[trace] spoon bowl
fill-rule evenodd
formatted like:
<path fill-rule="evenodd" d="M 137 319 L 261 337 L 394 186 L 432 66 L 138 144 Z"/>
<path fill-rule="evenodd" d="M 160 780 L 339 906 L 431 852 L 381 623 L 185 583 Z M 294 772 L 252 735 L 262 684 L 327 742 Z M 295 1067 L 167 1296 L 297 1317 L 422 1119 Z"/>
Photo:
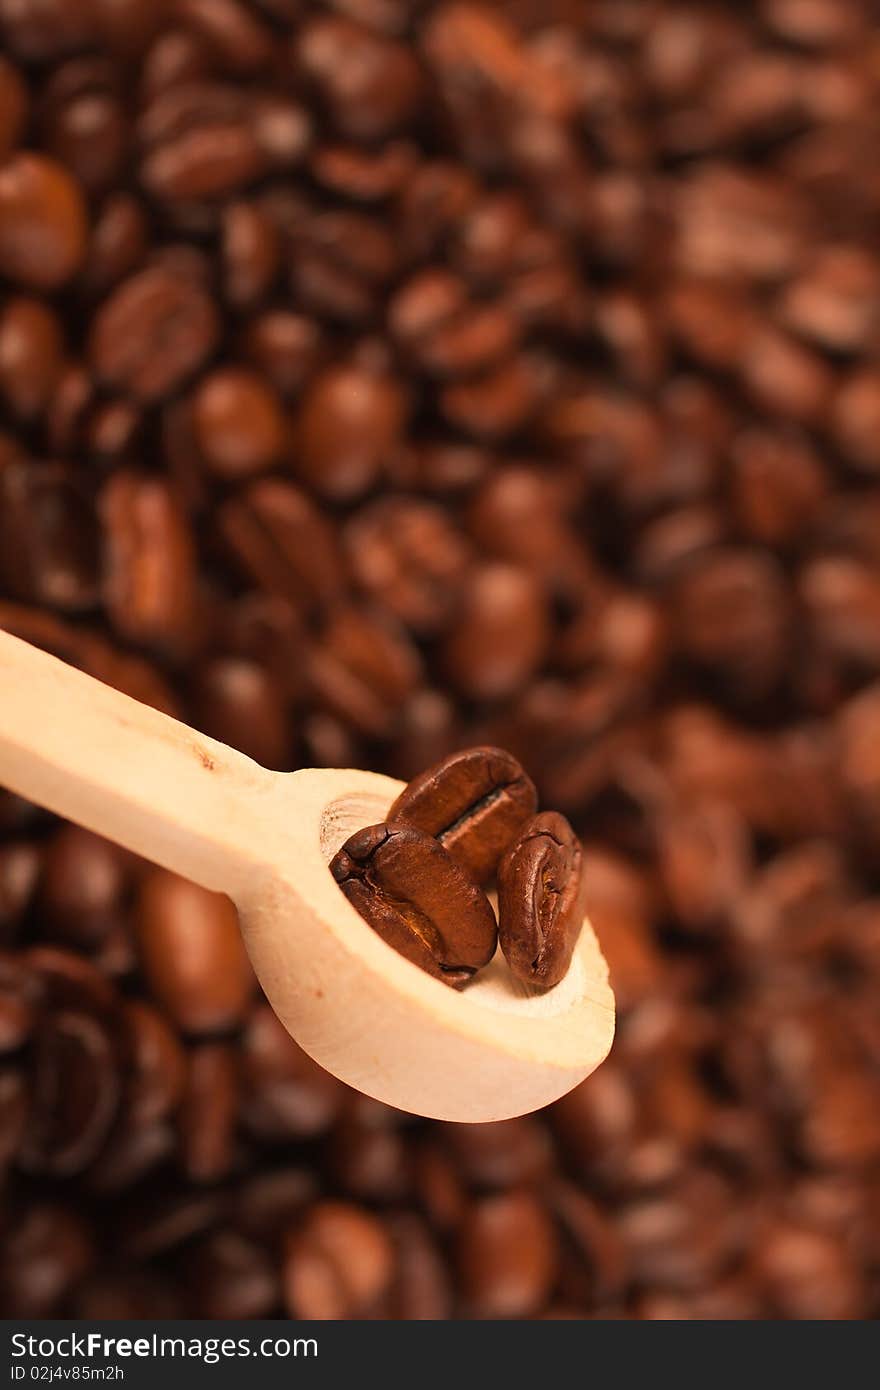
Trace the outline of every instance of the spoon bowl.
<path fill-rule="evenodd" d="M 300 1046 L 331 1073 L 372 1097 L 417 1114 L 456 1121 L 488 1121 L 512 1117 L 547 1105 L 584 1079 L 606 1057 L 614 1032 L 614 1003 L 604 960 L 588 920 L 565 979 L 547 992 L 531 992 L 514 979 L 500 954 L 460 992 L 431 977 L 389 947 L 360 917 L 329 874 L 329 860 L 355 829 L 383 820 L 403 784 L 371 772 L 341 769 L 271 773 L 242 755 L 7 634 L 0 632 L 0 784 L 210 889 L 229 893 L 238 910 L 244 942 L 269 1003 Z"/>
<path fill-rule="evenodd" d="M 299 1044 L 329 1071 L 368 1095 L 414 1113 L 451 1120 L 486 1121 L 522 1114 L 554 1101 L 589 1074 L 606 1056 L 613 1035 L 614 1007 L 606 967 L 590 924 L 586 921 L 569 971 L 557 987 L 545 992 L 531 991 L 514 980 L 501 953 L 460 992 L 436 980 L 390 948 L 359 916 L 328 872 L 328 862 L 355 829 L 381 821 L 403 785 L 385 776 L 354 770 L 308 770 L 280 776 L 279 801 L 289 800 L 289 851 L 277 865 L 277 881 L 238 905 L 244 942 L 272 1007 Z"/>

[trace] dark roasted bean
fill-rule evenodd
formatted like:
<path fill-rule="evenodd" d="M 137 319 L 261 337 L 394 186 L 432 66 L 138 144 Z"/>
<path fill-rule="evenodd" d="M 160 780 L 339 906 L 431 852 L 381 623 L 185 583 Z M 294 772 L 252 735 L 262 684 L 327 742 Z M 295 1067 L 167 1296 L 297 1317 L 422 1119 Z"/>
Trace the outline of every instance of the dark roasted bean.
<path fill-rule="evenodd" d="M 537 801 L 534 785 L 516 759 L 500 748 L 478 747 L 453 754 L 413 779 L 393 804 L 389 812 L 389 820 L 404 820 L 437 839 L 444 848 L 464 865 L 470 874 L 481 883 L 493 876 L 504 852 L 523 824 L 535 812 Z"/>
<path fill-rule="evenodd" d="M 62 165 L 36 154 L 19 153 L 0 166 L 0 272 L 22 286 L 39 290 L 52 290 L 69 281 L 82 262 L 86 246 L 87 226 L 85 202 L 80 187 Z"/>
<path fill-rule="evenodd" d="M 26 421 L 40 415 L 46 409 L 62 371 L 64 351 L 64 344 L 61 323 L 55 314 L 40 300 L 17 296 L 8 300 L 0 314 L 0 392 L 13 414 Z"/>
<path fill-rule="evenodd" d="M 146 875 L 140 889 L 137 913 L 138 940 L 142 967 L 156 996 L 182 1030 L 194 1033 L 210 1033 L 232 1028 L 244 1017 L 253 987 L 253 977 L 240 937 L 235 909 L 228 899 L 157 868 Z"/>
<path fill-rule="evenodd" d="M 365 493 L 374 485 L 396 446 L 403 427 L 405 399 L 399 384 L 388 378 L 353 367 L 348 369 L 341 367 L 318 376 L 306 392 L 295 422 L 296 448 L 294 466 L 305 482 L 320 494 L 334 500 L 349 501 Z"/>
<path fill-rule="evenodd" d="M 124 636 L 156 647 L 177 648 L 184 647 L 192 635 L 195 612 L 195 560 L 192 537 L 174 493 L 162 480 L 119 471 L 107 482 L 99 501 L 104 538 L 104 599 L 114 627 Z"/>
<path fill-rule="evenodd" d="M 286 1241 L 283 1272 L 284 1300 L 289 1313 L 292 1317 L 322 1320 L 361 1316 L 370 1311 L 387 1289 L 393 1273 L 393 1248 L 387 1232 L 375 1216 L 359 1207 L 340 1202 L 324 1201 L 315 1205 Z"/>
<path fill-rule="evenodd" d="M 202 288 L 165 268 L 157 267 L 136 273 L 118 287 L 98 310 L 90 333 L 89 354 L 95 373 L 105 385 L 120 387 L 147 402 L 169 394 L 200 366 L 213 349 L 219 331 L 216 308 Z"/>
<path fill-rule="evenodd" d="M 535 1196 L 514 1190 L 509 1193 L 490 1196 L 476 1203 L 467 1211 L 459 1233 L 457 1258 L 466 1309 L 474 1316 L 484 1318 L 527 1318 L 543 1305 L 554 1282 L 557 1257 L 557 1244 L 550 1218 Z"/>
<path fill-rule="evenodd" d="M 503 856 L 498 869 L 499 942 L 514 976 L 525 983 L 544 988 L 557 984 L 566 974 L 584 921 L 586 884 L 581 846 L 566 818 L 554 812 L 544 812 L 527 821 Z"/>
<path fill-rule="evenodd" d="M 353 834 L 331 861 L 330 870 L 346 897 L 383 940 L 429 973 L 458 989 L 494 955 L 497 934 L 491 905 L 476 884 L 437 841 L 411 825 L 400 821 L 372 826 Z"/>

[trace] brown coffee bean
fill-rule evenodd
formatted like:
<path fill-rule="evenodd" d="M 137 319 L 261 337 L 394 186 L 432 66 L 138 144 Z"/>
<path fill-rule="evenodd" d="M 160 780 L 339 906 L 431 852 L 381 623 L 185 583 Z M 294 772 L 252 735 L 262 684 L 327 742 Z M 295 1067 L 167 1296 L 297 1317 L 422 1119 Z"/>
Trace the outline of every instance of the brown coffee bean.
<path fill-rule="evenodd" d="M 422 682 L 422 665 L 419 653 L 406 634 L 391 620 L 382 620 L 368 610 L 346 607 L 336 611 L 329 620 L 318 643 L 312 646 L 307 659 L 306 683 L 311 696 L 320 707 L 337 716 L 360 733 L 370 737 L 386 738 L 395 732 L 403 705 Z"/>
<path fill-rule="evenodd" d="M 233 658 L 214 661 L 202 667 L 193 696 L 197 726 L 207 734 L 238 749 L 264 766 L 277 770 L 285 768 L 289 762 L 291 741 L 288 713 L 283 693 L 266 670 L 254 662 Z"/>
<path fill-rule="evenodd" d="M 452 1290 L 450 1276 L 440 1251 L 425 1222 L 415 1215 L 407 1212 L 394 1215 L 389 1223 L 395 1246 L 396 1274 L 390 1296 L 391 1310 L 390 1315 L 396 1319 L 415 1320 L 443 1320 L 452 1316 Z"/>
<path fill-rule="evenodd" d="M 377 1218 L 363 1209 L 343 1202 L 325 1201 L 316 1204 L 286 1240 L 283 1270 L 284 1302 L 291 1317 L 313 1319 L 333 1319 L 362 1316 L 370 1312 L 389 1286 L 393 1271 L 393 1248 L 388 1235 Z"/>
<path fill-rule="evenodd" d="M 83 195 L 78 185 L 59 163 L 39 155 L 23 152 L 11 157 L 0 169 L 0 272 L 22 286 L 39 290 L 52 290 L 68 282 L 81 264 L 86 248 L 87 216 Z"/>
<path fill-rule="evenodd" d="M 241 201 L 230 205 L 224 213 L 222 232 L 222 252 L 225 270 L 224 291 L 227 301 L 237 309 L 246 309 L 258 304 L 265 298 L 278 271 L 280 262 L 280 246 L 277 230 L 270 218 L 259 206 L 248 202 Z"/>
<path fill-rule="evenodd" d="M 196 436 L 205 462 L 222 479 L 235 480 L 269 469 L 278 459 L 284 444 L 284 423 L 279 404 L 271 391 L 255 373 L 230 368 L 212 373 L 203 380 L 194 395 L 193 407 Z"/>
<path fill-rule="evenodd" d="M 451 518 L 436 504 L 403 498 L 388 497 L 357 513 L 346 528 L 345 539 L 353 573 L 358 585 L 417 634 L 429 634 L 449 624 L 467 574 L 469 554 L 466 540 Z"/>
<path fill-rule="evenodd" d="M 92 1234 L 84 1219 L 67 1206 L 57 1203 L 30 1201 L 16 1211 L 5 1234 L 3 1254 L 0 1263 L 0 1295 L 11 1316 L 23 1318 L 45 1318 L 57 1311 L 67 1293 L 73 1289 L 94 1263 L 95 1252 Z"/>
<path fill-rule="evenodd" d="M 348 19 L 318 16 L 303 27 L 296 41 L 297 58 L 306 76 L 312 81 L 327 104 L 341 133 L 355 140 L 371 141 L 381 139 L 405 127 L 415 113 L 421 94 L 421 77 L 415 58 L 404 44 L 382 38 Z"/>
<path fill-rule="evenodd" d="M 0 1053 L 14 1051 L 27 1041 L 38 1015 L 40 1000 L 40 991 L 38 977 L 13 954 L 4 951 L 0 956 Z"/>
<path fill-rule="evenodd" d="M 283 398 L 290 398 L 300 391 L 321 358 L 321 330 L 315 321 L 285 310 L 273 309 L 265 312 L 249 322 L 245 327 L 242 340 L 242 349 L 249 362 L 271 383 Z"/>
<path fill-rule="evenodd" d="M 5 940 L 11 938 L 33 895 L 39 877 L 41 858 L 37 845 L 12 840 L 0 847 L 0 939 Z M 0 823 L 2 823 L 2 803 L 0 803 Z"/>
<path fill-rule="evenodd" d="M 457 1263 L 466 1309 L 473 1316 L 483 1318 L 521 1318 L 530 1316 L 545 1302 L 554 1281 L 557 1258 L 557 1243 L 551 1222 L 538 1200 L 527 1192 L 514 1191 L 489 1197 L 473 1205 L 466 1215 L 458 1237 Z"/>
<path fill-rule="evenodd" d="M 345 589 L 345 567 L 340 554 L 340 545 L 329 519 L 300 489 L 279 480 L 267 479 L 254 483 L 241 494 L 223 505 L 218 512 L 218 531 L 240 569 L 265 593 L 299 604 L 320 608 L 339 598 Z"/>
<path fill-rule="evenodd" d="M 218 55 L 225 67 L 233 71 L 244 73 L 259 71 L 270 60 L 272 49 L 271 32 L 261 20 L 236 0 L 181 0 L 179 20 L 205 39 L 209 48 Z"/>
<path fill-rule="evenodd" d="M 269 1316 L 280 1301 L 279 1281 L 270 1256 L 263 1248 L 235 1232 L 220 1230 L 199 1243 L 188 1256 L 186 1263 L 188 1281 L 193 1292 L 193 1308 L 198 1317 L 213 1319 L 238 1319 L 261 1318 Z"/>
<path fill-rule="evenodd" d="M 162 1014 L 156 1009 L 142 1000 L 128 1000 L 124 1007 L 133 1075 L 128 1082 L 127 1102 L 131 1113 L 140 1127 L 144 1128 L 166 1118 L 176 1110 L 184 1090 L 187 1063 L 185 1054 L 178 1037 Z"/>
<path fill-rule="evenodd" d="M 178 1117 L 181 1157 L 185 1175 L 192 1182 L 215 1182 L 229 1175 L 235 1163 L 235 1130 L 239 1101 L 240 1069 L 236 1050 L 228 1043 L 204 1042 L 196 1045 L 189 1053 L 184 1086 Z"/>
<path fill-rule="evenodd" d="M 40 301 L 32 298 L 16 297 L 7 301 L 0 317 L 0 392 L 13 414 L 24 420 L 29 420 L 40 415 L 46 408 L 63 369 L 64 341 L 62 327 L 56 315 Z"/>
<path fill-rule="evenodd" d="M 325 1133 L 331 1126 L 339 1113 L 343 1092 L 343 1086 L 303 1052 L 289 1035 L 269 1006 L 264 1003 L 255 1007 L 249 1017 L 242 1040 L 245 1091 L 243 1105 L 244 1121 L 253 1132 L 270 1140 L 309 1138 Z"/>
<path fill-rule="evenodd" d="M 124 281 L 98 309 L 90 330 L 89 355 L 96 374 L 104 384 L 128 391 L 147 403 L 167 395 L 198 369 L 214 348 L 219 329 L 216 308 L 201 287 L 161 267 L 141 271 Z"/>
<path fill-rule="evenodd" d="M 73 471 L 60 464 L 22 461 L 0 468 L 0 574 L 12 595 L 64 611 L 79 611 L 93 607 L 96 597 L 97 569 L 97 540 L 93 513 L 81 481 Z"/>
<path fill-rule="evenodd" d="M 874 367 L 867 367 L 851 374 L 843 381 L 832 405 L 832 429 L 835 442 L 847 460 L 871 476 L 880 468 L 880 449 L 877 432 L 880 419 L 880 373 Z"/>
<path fill-rule="evenodd" d="M 77 826 L 67 825 L 62 827 L 50 842 L 44 856 L 39 896 L 41 910 L 55 939 L 88 949 L 96 947 L 113 929 L 120 926 L 126 913 L 129 882 L 129 868 L 124 852 L 106 840 Z"/>
<path fill-rule="evenodd" d="M 81 280 L 85 289 L 93 295 L 103 295 L 115 284 L 133 271 L 146 250 L 148 233 L 146 213 L 140 201 L 127 192 L 110 193 L 96 213 L 92 226 L 87 256 L 81 274 Z"/>
<path fill-rule="evenodd" d="M 525 983 L 546 989 L 558 983 L 566 974 L 584 921 L 586 886 L 581 845 L 564 816 L 547 811 L 528 820 L 502 858 L 498 869 L 499 941 L 513 974 Z"/>
<path fill-rule="evenodd" d="M 473 573 L 462 595 L 461 609 L 444 645 L 444 661 L 453 684 L 464 696 L 481 701 L 499 700 L 510 696 L 527 683 L 541 664 L 550 639 L 550 617 L 548 601 L 542 584 L 531 574 L 521 568 L 499 564 L 484 564 Z"/>
<path fill-rule="evenodd" d="M 227 898 L 207 891 L 165 870 L 148 871 L 140 888 L 137 912 L 138 947 L 142 968 L 154 994 L 182 1030 L 196 1035 L 234 1028 L 244 1017 L 253 988 L 253 975 L 241 941 L 235 909 Z"/>
<path fill-rule="evenodd" d="M 172 649 L 184 647 L 192 635 L 195 613 L 195 558 L 193 540 L 178 500 L 164 481 L 130 472 L 117 472 L 106 484 L 98 500 L 104 535 L 104 600 L 115 628 L 126 637 L 144 643 Z"/>
<path fill-rule="evenodd" d="M 436 839 L 480 883 L 492 878 L 505 850 L 526 820 L 535 813 L 537 802 L 535 787 L 517 760 L 500 748 L 480 747 L 453 754 L 412 780 L 389 809 L 389 820 L 403 820 Z"/>
<path fill-rule="evenodd" d="M 353 834 L 331 861 L 330 870 L 348 900 L 382 939 L 430 974 L 458 989 L 493 956 L 497 937 L 494 915 L 485 895 L 437 841 L 408 824 L 400 821 L 368 827 Z"/>
<path fill-rule="evenodd" d="M 81 1172 L 93 1163 L 108 1137 L 121 1099 L 121 1056 L 109 1022 L 95 1013 L 84 1009 L 57 1004 L 41 1021 L 34 1035 L 30 1065 L 31 1105 L 22 1147 L 21 1162 L 28 1171 L 67 1177 Z"/>
<path fill-rule="evenodd" d="M 307 390 L 295 422 L 296 445 L 293 462 L 298 475 L 321 495 L 335 501 L 350 501 L 368 491 L 375 483 L 398 443 L 405 418 L 405 398 L 400 386 L 392 379 L 353 366 L 336 368 L 319 376 Z"/>

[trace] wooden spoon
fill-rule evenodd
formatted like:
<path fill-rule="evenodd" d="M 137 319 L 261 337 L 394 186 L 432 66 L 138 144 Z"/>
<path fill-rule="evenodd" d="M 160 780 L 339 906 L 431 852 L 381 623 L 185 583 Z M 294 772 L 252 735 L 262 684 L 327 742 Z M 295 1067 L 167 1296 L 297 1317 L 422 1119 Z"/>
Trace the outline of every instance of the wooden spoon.
<path fill-rule="evenodd" d="M 388 947 L 360 918 L 326 869 L 330 858 L 355 828 L 380 821 L 402 785 L 386 777 L 359 770 L 305 770 L 287 774 L 269 772 L 241 754 L 112 689 L 13 636 L 0 632 L 0 785 L 212 890 L 225 892 L 235 901 L 248 954 L 272 1007 L 297 1042 L 328 1071 L 372 1097 L 421 1115 L 459 1121 L 490 1121 L 526 1113 L 555 1100 L 587 1076 L 607 1055 L 614 1030 L 614 1002 L 603 958 L 588 921 L 566 978 L 546 994 L 532 994 L 514 981 L 500 955 L 460 993 L 435 980 Z"/>

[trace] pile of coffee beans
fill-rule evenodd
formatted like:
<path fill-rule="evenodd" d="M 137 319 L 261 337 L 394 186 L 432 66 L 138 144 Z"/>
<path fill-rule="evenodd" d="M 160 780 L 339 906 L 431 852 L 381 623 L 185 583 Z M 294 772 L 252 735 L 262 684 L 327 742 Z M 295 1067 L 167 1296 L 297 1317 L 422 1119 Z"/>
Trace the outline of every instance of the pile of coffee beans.
<path fill-rule="evenodd" d="M 514 978 L 527 985 L 545 989 L 559 983 L 567 972 L 585 915 L 585 887 L 582 847 L 569 822 L 559 813 L 536 814 L 536 788 L 519 763 L 502 749 L 482 747 L 456 752 L 412 780 L 392 805 L 385 822 L 364 828 L 350 837 L 330 862 L 330 870 L 348 900 L 385 941 L 432 976 L 460 989 L 494 957 L 498 941 Z M 490 880 L 498 880 L 498 920 L 482 887 Z"/>
<path fill-rule="evenodd" d="M 880 1314 L 880 38 L 869 0 L 0 0 L 0 625 L 276 768 L 353 765 L 408 779 L 461 747 L 505 747 L 583 840 L 589 913 L 611 967 L 620 1020 L 612 1056 L 586 1083 L 538 1116 L 476 1127 L 420 1122 L 349 1092 L 297 1050 L 257 992 L 228 904 L 0 793 L 0 1309 L 10 1316 L 703 1317 L 853 1318 Z"/>

